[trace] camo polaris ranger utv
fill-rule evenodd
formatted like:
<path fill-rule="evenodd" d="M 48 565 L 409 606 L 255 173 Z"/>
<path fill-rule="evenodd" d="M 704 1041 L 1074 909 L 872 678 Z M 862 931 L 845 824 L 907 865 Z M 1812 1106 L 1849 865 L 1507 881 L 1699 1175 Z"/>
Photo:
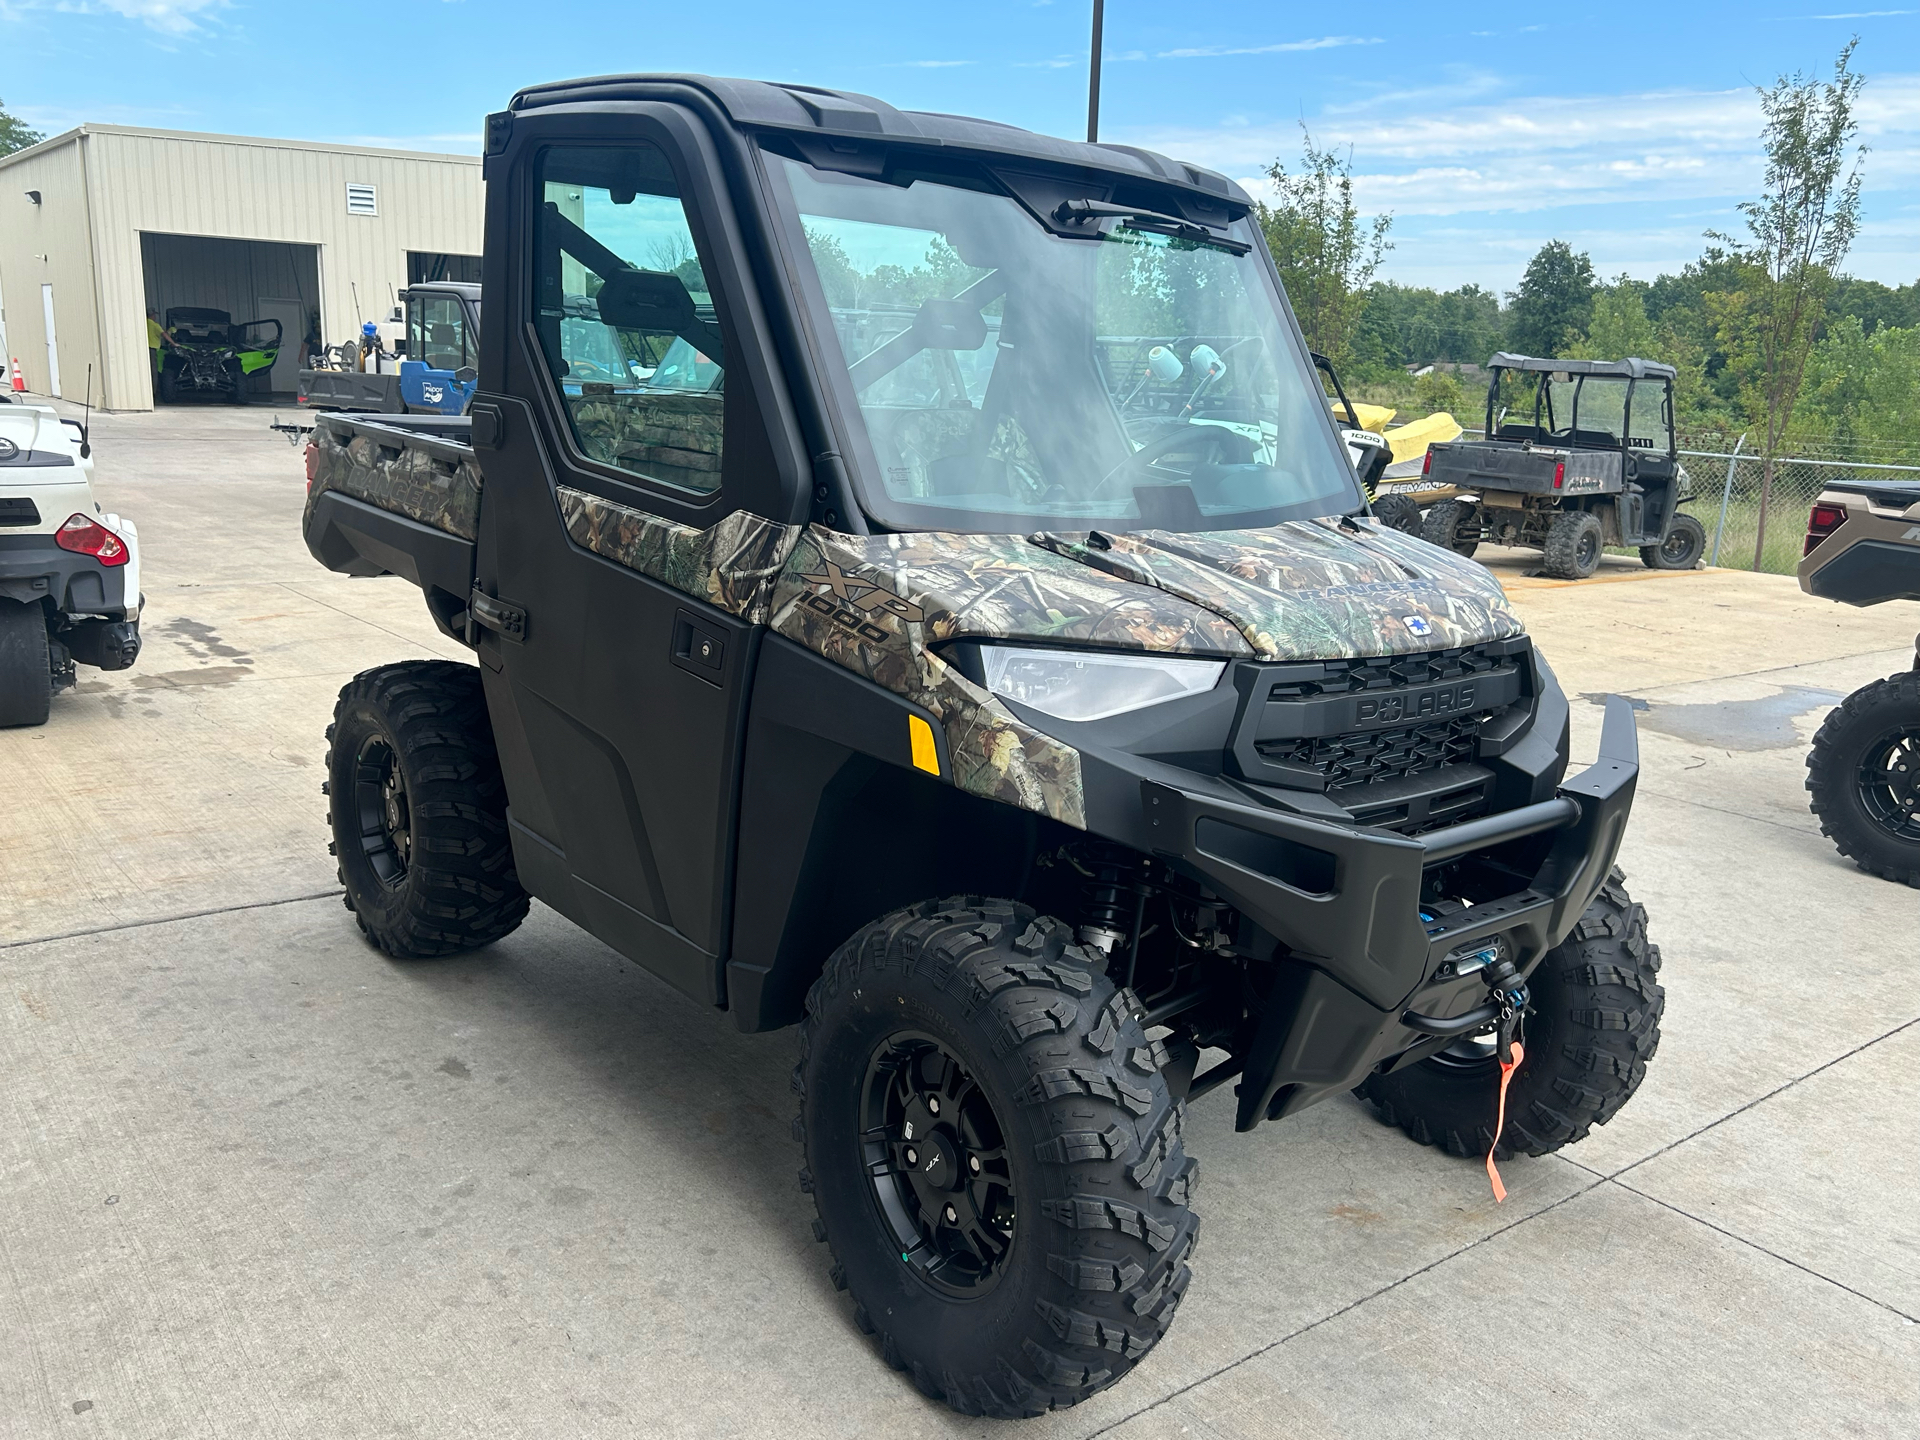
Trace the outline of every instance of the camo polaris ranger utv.
<path fill-rule="evenodd" d="M 1864 871 L 1920 888 L 1920 637 L 1916 637 L 1915 667 L 1858 689 L 1829 713 L 1816 734 L 1807 761 L 1811 807 L 1827 837 Z M 1920 483 L 1892 481 L 1835 481 L 1819 497 L 1811 510 L 1798 577 L 1805 592 L 1860 607 L 1895 600 L 1920 601 Z"/>
<path fill-rule="evenodd" d="M 1164 1333 L 1190 1281 L 1196 1168 L 1183 1143 L 1184 1104 L 1230 1085 L 1240 1131 L 1359 1087 L 1388 1122 L 1462 1155 L 1552 1152 L 1612 1116 L 1640 1083 L 1664 1003 L 1643 915 L 1612 870 L 1638 774 L 1630 711 L 1610 705 L 1597 765 L 1568 777 L 1568 703 L 1485 570 L 1371 518 L 1242 191 L 1219 175 L 1130 148 L 1084 145 L 807 87 L 656 75 L 528 89 L 486 123 L 487 232 L 479 388 L 465 419 L 316 416 L 305 539 L 337 571 L 406 576 L 477 663 L 413 662 L 368 670 L 343 690 L 329 737 L 330 815 L 349 909 L 390 956 L 444 955 L 506 936 L 536 896 L 747 1031 L 800 1024 L 802 1178 L 857 1322 L 922 1389 L 964 1411 L 1017 1417 L 1072 1403 L 1124 1376 Z M 1502 1058 L 1516 1064 L 1498 1137 Z"/>

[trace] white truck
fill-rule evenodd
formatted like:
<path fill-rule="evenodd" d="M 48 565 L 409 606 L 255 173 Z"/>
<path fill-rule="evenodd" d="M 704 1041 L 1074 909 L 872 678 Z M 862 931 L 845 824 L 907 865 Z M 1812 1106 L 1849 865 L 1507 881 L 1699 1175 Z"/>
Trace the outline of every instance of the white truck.
<path fill-rule="evenodd" d="M 52 694 L 75 683 L 77 663 L 114 671 L 131 667 L 139 653 L 140 571 L 137 530 L 131 521 L 105 511 L 93 495 L 91 449 L 85 424 L 63 419 L 50 407 L 0 402 L 0 727 L 39 725 L 49 718 Z"/>

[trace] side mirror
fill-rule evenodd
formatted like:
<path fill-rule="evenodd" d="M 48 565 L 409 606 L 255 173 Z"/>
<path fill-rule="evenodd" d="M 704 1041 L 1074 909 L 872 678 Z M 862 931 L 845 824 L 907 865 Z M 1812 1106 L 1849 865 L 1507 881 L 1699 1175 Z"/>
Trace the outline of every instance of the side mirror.
<path fill-rule="evenodd" d="M 600 320 L 614 328 L 652 333 L 685 335 L 694 328 L 696 318 L 694 301 L 681 279 L 670 273 L 624 269 L 607 278 L 596 299 Z"/>
<path fill-rule="evenodd" d="M 454 377 L 456 382 L 463 386 L 473 385 L 477 380 L 479 374 L 474 367 L 464 366 L 455 371 Z"/>
<path fill-rule="evenodd" d="M 405 317 L 403 306 L 395 305 L 391 311 L 389 319 L 390 323 L 404 323 Z"/>

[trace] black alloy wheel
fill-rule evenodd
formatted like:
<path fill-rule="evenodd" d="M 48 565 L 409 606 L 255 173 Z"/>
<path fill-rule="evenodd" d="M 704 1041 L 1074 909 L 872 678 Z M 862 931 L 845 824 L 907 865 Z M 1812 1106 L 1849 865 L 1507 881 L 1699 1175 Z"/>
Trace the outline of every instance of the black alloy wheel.
<path fill-rule="evenodd" d="M 357 820 L 361 847 L 375 876 L 390 889 L 404 884 L 412 852 L 412 820 L 404 774 L 394 751 L 384 735 L 367 735 L 354 762 L 352 808 Z"/>
<path fill-rule="evenodd" d="M 1827 716 L 1815 736 L 1807 761 L 1811 809 L 1838 850 L 1865 870 L 1889 880 L 1920 888 L 1920 670 L 1877 681 L 1851 694 Z"/>
<path fill-rule="evenodd" d="M 1883 735 L 1865 750 L 1855 780 L 1862 809 L 1882 828 L 1897 839 L 1920 843 L 1920 726 L 1907 726 Z"/>
<path fill-rule="evenodd" d="M 957 1057 L 931 1035 L 905 1030 L 889 1038 L 873 1055 L 864 1084 L 861 1116 L 863 1157 L 883 1221 L 895 1238 L 903 1260 L 934 1289 L 957 1298 L 983 1294 L 997 1283 L 1013 1243 L 1017 1214 L 1014 1183 L 1001 1123 L 984 1091 Z"/>
<path fill-rule="evenodd" d="M 1706 531 L 1702 522 L 1690 514 L 1681 513 L 1675 516 L 1665 538 L 1658 546 L 1640 546 L 1641 560 L 1648 568 L 1666 570 L 1690 570 L 1696 568 L 1706 548 Z"/>

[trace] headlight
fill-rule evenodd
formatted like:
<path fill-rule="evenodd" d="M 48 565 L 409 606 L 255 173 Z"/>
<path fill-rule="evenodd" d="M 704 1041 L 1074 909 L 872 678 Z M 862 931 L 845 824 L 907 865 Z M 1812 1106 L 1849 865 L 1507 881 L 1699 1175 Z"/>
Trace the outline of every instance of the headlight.
<path fill-rule="evenodd" d="M 1212 689 L 1224 671 L 1226 662 L 1140 653 L 1077 651 L 982 644 L 980 650 L 986 684 L 994 693 L 1067 721 L 1093 721 Z"/>

